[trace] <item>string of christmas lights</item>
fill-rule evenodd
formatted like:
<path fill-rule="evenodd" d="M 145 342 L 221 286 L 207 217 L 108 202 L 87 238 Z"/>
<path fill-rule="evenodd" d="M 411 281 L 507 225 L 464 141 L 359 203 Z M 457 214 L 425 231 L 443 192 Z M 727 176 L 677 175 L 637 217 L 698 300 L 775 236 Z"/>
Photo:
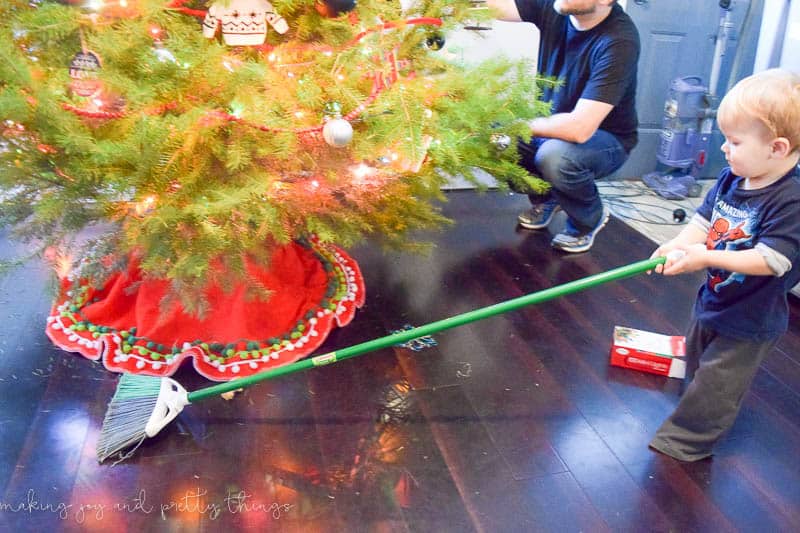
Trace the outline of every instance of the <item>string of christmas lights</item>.
<path fill-rule="evenodd" d="M 399 80 L 398 60 L 393 51 L 383 55 L 382 65 L 389 67 L 388 81 L 382 74 L 382 70 L 376 70 L 369 75 L 373 78 L 373 85 L 370 94 L 358 105 L 348 113 L 343 115 L 340 119 L 350 122 L 361 116 L 366 109 L 376 101 L 381 92 Z M 321 124 L 309 127 L 295 128 L 276 127 L 256 123 L 242 118 L 236 114 L 220 110 L 209 112 L 209 117 L 216 117 L 266 132 L 278 133 L 282 132 L 300 135 L 317 134 L 323 131 L 328 125 L 326 120 Z M 341 49 L 345 50 L 358 44 L 367 36 L 373 33 L 417 25 L 441 26 L 442 19 L 430 17 L 420 17 L 385 23 L 363 30 Z M 65 109 L 83 117 L 95 119 L 118 119 L 126 116 L 125 110 L 107 111 L 101 108 L 106 104 L 101 97 L 94 97 L 92 101 L 94 109 L 88 109 L 66 103 L 61 106 Z M 208 11 L 198 10 L 185 7 L 187 0 L 173 0 L 167 4 L 167 8 L 176 10 L 182 13 L 197 17 L 205 17 Z M 170 102 L 151 112 L 166 112 L 178 106 L 177 102 Z M 150 27 L 150 33 L 156 42 L 160 42 L 162 32 L 160 28 Z M 100 1 L 91 7 L 97 10 L 107 7 Z M 268 57 L 268 61 L 273 62 L 278 58 L 272 51 Z M 324 47 L 323 53 L 330 55 L 335 52 L 329 47 Z M 234 67 L 232 62 L 228 61 L 223 66 L 232 71 Z"/>

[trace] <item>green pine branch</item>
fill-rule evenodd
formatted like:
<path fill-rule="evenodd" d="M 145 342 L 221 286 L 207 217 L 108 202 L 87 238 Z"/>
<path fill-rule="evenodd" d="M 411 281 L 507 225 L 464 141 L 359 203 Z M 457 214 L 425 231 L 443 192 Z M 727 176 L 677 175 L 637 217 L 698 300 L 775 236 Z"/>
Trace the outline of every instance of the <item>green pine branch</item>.
<path fill-rule="evenodd" d="M 212 279 L 228 285 L 246 277 L 243 256 L 267 263 L 271 247 L 314 234 L 323 241 L 349 246 L 367 236 L 388 246 L 425 249 L 413 236 L 448 222 L 437 209 L 446 175 L 475 179 L 474 169 L 483 169 L 515 189 L 543 186 L 517 165 L 516 139 L 528 139 L 527 121 L 550 111 L 538 98 L 542 80 L 533 77 L 531 65 L 500 59 L 470 68 L 450 62 L 445 52 L 427 48 L 426 40 L 458 29 L 468 20 L 489 18 L 489 12 L 473 10 L 469 0 L 422 0 L 409 15 L 401 13 L 399 2 L 360 2 L 357 11 L 331 20 L 318 15 L 313 0 L 274 0 L 273 5 L 291 26 L 286 36 L 269 30 L 266 49 L 236 48 L 202 36 L 197 19 L 164 7 L 164 0 L 139 0 L 139 16 L 122 20 L 89 17 L 81 8 L 48 2 L 30 5 L 27 0 L 6 0 L 0 8 L 0 191 L 14 191 L 0 196 L 0 225 L 14 228 L 16 237 L 66 246 L 86 228 L 101 225 L 106 229 L 92 244 L 93 249 L 113 250 L 119 266 L 135 251 L 145 275 L 171 280 L 174 294 L 191 310 L 202 311 L 202 288 Z M 351 122 L 354 138 L 345 148 L 332 148 L 318 135 L 300 135 L 295 131 L 321 125 L 335 103 L 346 117 L 365 106 Z M 72 90 L 69 63 L 81 50 L 94 51 L 103 61 L 97 76 L 103 91 L 88 99 Z M 442 27 L 405 25 L 357 35 L 381 22 L 397 22 L 413 16 L 441 18 Z M 109 272 L 97 255 L 87 255 L 80 273 L 98 281 Z M 78 115 L 69 107 L 85 110 L 115 110 L 125 115 L 111 120 Z M 509 136 L 512 145 L 501 151 L 490 140 L 495 133 Z M 377 75 L 388 85 L 370 101 Z M 225 274 L 210 268 L 213 261 L 224 261 Z M 400 77 L 392 83 L 391 52 Z M 162 30 L 160 42 L 153 40 L 152 28 Z M 358 178 L 361 164 L 372 173 Z M 254 295 L 266 293 L 254 284 Z"/>

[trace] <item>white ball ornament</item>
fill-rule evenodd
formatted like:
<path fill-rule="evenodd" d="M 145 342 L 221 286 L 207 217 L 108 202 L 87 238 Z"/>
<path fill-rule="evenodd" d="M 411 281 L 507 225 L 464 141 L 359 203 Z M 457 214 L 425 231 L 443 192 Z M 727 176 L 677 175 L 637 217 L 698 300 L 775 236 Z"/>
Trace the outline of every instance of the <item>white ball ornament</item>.
<path fill-rule="evenodd" d="M 504 134 L 491 134 L 490 141 L 498 151 L 505 151 L 511 144 L 511 139 L 508 135 Z"/>
<path fill-rule="evenodd" d="M 345 146 L 351 142 L 353 135 L 353 129 L 351 125 L 347 120 L 340 118 L 335 118 L 328 121 L 324 126 L 322 131 L 325 142 L 331 146 L 339 148 Z"/>

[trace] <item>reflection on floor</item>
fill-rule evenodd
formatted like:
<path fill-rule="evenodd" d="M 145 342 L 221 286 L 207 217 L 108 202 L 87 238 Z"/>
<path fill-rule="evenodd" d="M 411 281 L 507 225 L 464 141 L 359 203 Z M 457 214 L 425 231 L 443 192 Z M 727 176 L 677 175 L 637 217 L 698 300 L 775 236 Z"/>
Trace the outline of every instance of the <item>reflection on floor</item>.
<path fill-rule="evenodd" d="M 678 401 L 681 381 L 608 365 L 610 341 L 615 324 L 675 335 L 684 331 L 699 279 L 694 277 L 637 276 L 432 335 L 421 350 L 400 346 L 250 386 L 230 401 L 215 397 L 187 407 L 170 427 L 143 443 L 131 458 L 115 466 L 97 464 L 94 450 L 103 417 L 118 380 L 99 364 L 52 348 L 42 333 L 50 300 L 43 270 L 34 265 L 0 278 L 0 489 L 0 531 L 278 531 L 305 532 L 376 531 L 797 531 L 800 527 L 800 335 L 799 304 L 792 302 L 792 329 L 759 370 L 736 424 L 711 460 L 683 465 L 647 449 L 649 438 Z M 443 210 L 456 224 L 424 236 L 437 244 L 428 256 L 383 251 L 372 242 L 349 250 L 361 266 L 367 283 L 367 302 L 349 326 L 335 330 L 318 353 L 354 345 L 411 325 L 417 326 L 584 277 L 647 257 L 654 243 L 613 217 L 589 253 L 565 255 L 550 248 L 548 231 L 515 231 L 516 215 L 528 202 L 523 196 L 498 193 L 451 192 Z M 208 385 L 190 368 L 182 367 L 174 377 L 190 391 Z M 0 258 L 20 250 L 0 236 Z"/>

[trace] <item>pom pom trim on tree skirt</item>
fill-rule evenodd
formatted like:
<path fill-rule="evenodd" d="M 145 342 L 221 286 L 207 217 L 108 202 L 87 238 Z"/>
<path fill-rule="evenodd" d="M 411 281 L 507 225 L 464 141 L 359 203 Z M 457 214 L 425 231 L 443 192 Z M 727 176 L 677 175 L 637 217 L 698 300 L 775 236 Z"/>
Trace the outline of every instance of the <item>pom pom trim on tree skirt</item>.
<path fill-rule="evenodd" d="M 312 240 L 292 243 L 276 250 L 267 270 L 247 262 L 248 273 L 257 278 L 271 293 L 268 301 L 248 299 L 245 285 L 241 284 L 226 292 L 214 285 L 205 290 L 211 309 L 203 319 L 187 315 L 177 303 L 160 313 L 159 306 L 169 282 L 158 280 L 143 280 L 135 263 L 127 271 L 116 274 L 100 289 L 92 288 L 84 282 L 66 280 L 47 320 L 46 333 L 54 344 L 64 350 L 78 353 L 92 360 L 101 360 L 109 371 L 155 376 L 171 376 L 186 358 L 191 358 L 196 371 L 210 380 L 227 381 L 294 362 L 310 354 L 322 344 L 335 325 L 342 327 L 348 324 L 365 299 L 364 281 L 357 263 L 339 247 Z"/>

